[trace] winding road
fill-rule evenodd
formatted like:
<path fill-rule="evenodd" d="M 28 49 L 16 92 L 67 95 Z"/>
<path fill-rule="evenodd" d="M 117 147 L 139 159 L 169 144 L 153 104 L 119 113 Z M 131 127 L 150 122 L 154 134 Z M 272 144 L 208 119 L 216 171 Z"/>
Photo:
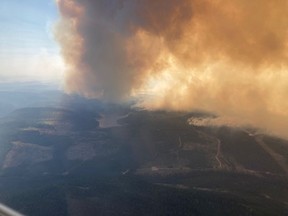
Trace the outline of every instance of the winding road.
<path fill-rule="evenodd" d="M 212 136 L 204 132 L 197 130 L 197 132 L 211 140 L 211 142 L 215 143 L 217 146 L 217 151 L 215 157 L 215 158 L 219 165 L 218 164 L 218 168 L 223 169 L 221 168 L 228 167 L 229 167 L 227 164 L 226 166 L 225 159 L 223 164 L 223 158 L 221 150 L 221 144 L 222 146 L 221 140 L 214 136 Z"/>
<path fill-rule="evenodd" d="M 223 166 L 220 158 L 221 154 L 221 141 L 217 138 L 215 136 L 215 138 L 217 141 L 217 153 L 215 157 L 219 164 L 219 168 L 222 168 Z"/>

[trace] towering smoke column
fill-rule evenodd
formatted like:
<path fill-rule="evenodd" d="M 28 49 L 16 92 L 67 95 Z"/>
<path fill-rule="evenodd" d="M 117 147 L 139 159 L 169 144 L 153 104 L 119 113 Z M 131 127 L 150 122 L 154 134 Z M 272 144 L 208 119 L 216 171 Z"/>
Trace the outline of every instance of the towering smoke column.
<path fill-rule="evenodd" d="M 143 93 L 147 95 L 139 105 L 152 109 L 190 110 L 199 109 L 217 113 L 228 117 L 232 117 L 241 124 L 251 124 L 268 129 L 273 132 L 287 137 L 288 117 L 288 0 L 168 0 L 58 0 L 58 5 L 63 19 L 58 23 L 56 36 L 62 47 L 62 52 L 67 64 L 66 81 L 66 87 L 69 92 L 77 92 L 89 97 L 95 97 L 107 100 L 122 100 L 132 95 L 136 96 Z"/>

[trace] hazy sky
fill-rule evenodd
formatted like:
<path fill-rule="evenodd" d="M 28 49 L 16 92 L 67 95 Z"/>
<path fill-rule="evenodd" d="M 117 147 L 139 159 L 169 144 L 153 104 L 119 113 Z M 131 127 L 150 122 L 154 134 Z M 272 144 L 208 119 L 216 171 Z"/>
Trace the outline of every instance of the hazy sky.
<path fill-rule="evenodd" d="M 60 79 L 61 75 L 62 62 L 59 53 L 57 45 L 53 38 L 53 24 L 58 18 L 58 12 L 54 0 L 1 0 L 0 5 L 0 81 L 13 80 L 51 80 L 56 80 Z"/>

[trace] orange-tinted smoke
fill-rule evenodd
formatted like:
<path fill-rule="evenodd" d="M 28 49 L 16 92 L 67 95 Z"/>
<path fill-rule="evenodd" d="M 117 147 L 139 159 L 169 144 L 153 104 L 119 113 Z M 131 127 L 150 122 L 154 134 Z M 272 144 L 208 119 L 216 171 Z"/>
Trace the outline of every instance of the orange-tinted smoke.
<path fill-rule="evenodd" d="M 198 109 L 217 113 L 221 115 L 238 119 L 239 123 L 256 125 L 286 137 L 288 126 L 288 73 L 287 61 L 288 49 L 288 4 L 287 0 L 156 0 L 59 0 L 58 4 L 62 17 L 58 25 L 56 36 L 62 47 L 62 52 L 67 64 L 66 81 L 66 87 L 69 92 L 76 92 L 91 97 L 95 97 L 117 101 L 141 94 L 146 95 L 139 105 L 153 109 L 189 110 Z"/>

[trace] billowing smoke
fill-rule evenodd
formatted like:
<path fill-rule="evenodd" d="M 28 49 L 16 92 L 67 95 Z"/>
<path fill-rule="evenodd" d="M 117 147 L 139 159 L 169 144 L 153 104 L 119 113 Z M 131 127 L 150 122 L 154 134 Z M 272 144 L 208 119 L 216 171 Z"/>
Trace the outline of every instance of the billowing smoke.
<path fill-rule="evenodd" d="M 59 9 L 62 15 L 62 20 L 58 23 L 56 36 L 61 45 L 63 55 L 67 64 L 66 81 L 66 87 L 69 92 L 77 92 L 89 97 L 102 98 L 106 100 L 123 100 L 132 96 L 141 95 L 142 101 L 138 105 L 151 109 L 191 110 L 195 109 L 208 111 L 236 119 L 239 123 L 256 125 L 287 137 L 288 119 L 288 0 L 282 0 L 126 0 L 58 0 Z"/>

